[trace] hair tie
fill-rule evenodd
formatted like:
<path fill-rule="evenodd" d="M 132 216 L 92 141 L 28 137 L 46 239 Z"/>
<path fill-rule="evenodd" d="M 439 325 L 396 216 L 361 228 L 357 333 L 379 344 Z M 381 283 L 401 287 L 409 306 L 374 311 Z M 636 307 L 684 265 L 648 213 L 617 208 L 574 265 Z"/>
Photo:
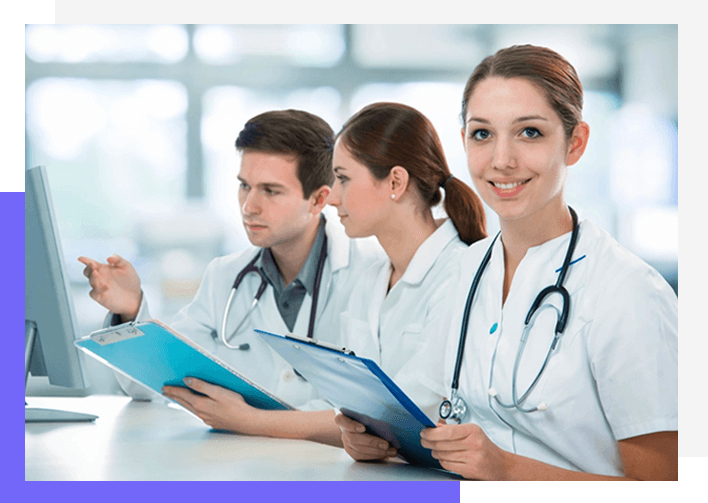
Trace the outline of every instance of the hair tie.
<path fill-rule="evenodd" d="M 451 174 L 445 181 L 440 184 L 440 186 L 443 190 L 444 189 L 448 182 L 454 178 L 454 175 Z"/>

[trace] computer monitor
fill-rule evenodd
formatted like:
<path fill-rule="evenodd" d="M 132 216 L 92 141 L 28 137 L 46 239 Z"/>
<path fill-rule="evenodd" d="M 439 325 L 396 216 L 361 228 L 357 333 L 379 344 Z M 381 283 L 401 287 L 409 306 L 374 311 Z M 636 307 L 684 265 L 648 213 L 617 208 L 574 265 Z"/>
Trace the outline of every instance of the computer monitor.
<path fill-rule="evenodd" d="M 86 388 L 88 383 L 83 370 L 80 355 L 74 344 L 77 324 L 69 288 L 64 259 L 45 168 L 38 166 L 25 171 L 25 354 L 26 385 L 29 373 L 36 376 L 47 376 L 51 384 L 65 387 L 81 389 Z M 25 410 L 25 422 L 38 422 L 91 421 L 97 416 L 57 410 L 28 408 L 26 399 Z"/>

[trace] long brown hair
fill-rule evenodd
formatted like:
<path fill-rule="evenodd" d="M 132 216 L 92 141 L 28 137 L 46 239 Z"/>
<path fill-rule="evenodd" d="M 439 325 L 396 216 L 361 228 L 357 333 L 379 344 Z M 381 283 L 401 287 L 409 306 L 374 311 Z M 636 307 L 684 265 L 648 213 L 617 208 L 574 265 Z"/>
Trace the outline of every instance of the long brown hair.
<path fill-rule="evenodd" d="M 442 200 L 441 186 L 445 189 L 444 209 L 454 224 L 462 241 L 469 244 L 486 237 L 486 216 L 481 200 L 469 186 L 459 179 L 452 177 L 438 136 L 432 124 L 423 114 L 411 107 L 397 103 L 375 103 L 362 109 L 345 123 L 337 138 L 353 157 L 366 166 L 377 180 L 385 179 L 393 167 L 398 166 L 405 168 L 423 200 L 431 208 Z"/>

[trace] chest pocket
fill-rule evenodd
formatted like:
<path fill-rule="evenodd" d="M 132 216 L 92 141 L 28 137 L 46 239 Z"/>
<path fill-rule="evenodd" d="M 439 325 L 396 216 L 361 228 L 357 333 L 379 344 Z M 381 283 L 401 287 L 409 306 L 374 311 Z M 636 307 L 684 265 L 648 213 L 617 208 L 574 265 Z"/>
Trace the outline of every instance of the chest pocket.
<path fill-rule="evenodd" d="M 533 437 L 538 437 L 553 428 L 564 418 L 577 423 L 586 419 L 582 411 L 588 410 L 588 404 L 594 401 L 593 380 L 589 374 L 583 340 L 583 332 L 588 326 L 576 323 L 568 326 L 559 344 L 550 357 L 537 385 L 522 405 L 525 408 L 533 408 L 542 403 L 546 404 L 547 412 L 526 414 L 510 409 L 495 408 L 504 417 L 513 422 L 520 431 Z M 519 397 L 527 388 L 527 384 L 520 377 L 517 382 Z M 533 369 L 533 378 L 540 369 L 540 365 Z"/>
<path fill-rule="evenodd" d="M 573 315 L 572 309 L 577 298 L 574 292 L 571 296 L 571 315 L 568 323 L 555 348 L 548 354 L 555 337 L 555 330 L 559 315 L 562 309 L 562 299 L 557 293 L 547 297 L 532 319 L 528 331 L 524 332 L 521 323 L 513 326 L 516 330 L 508 329 L 500 336 L 507 339 L 500 346 L 494 370 L 495 387 L 500 392 L 505 403 L 511 403 L 512 384 L 516 385 L 518 399 L 529 390 L 532 383 L 538 379 L 536 385 L 530 390 L 527 400 L 521 405 L 525 408 L 532 408 L 543 402 L 549 405 L 549 401 L 556 401 L 573 393 L 572 387 L 567 384 L 573 381 L 574 372 L 581 363 L 576 353 L 583 350 L 576 346 L 578 332 L 582 329 L 583 322 Z M 519 339 L 524 333 L 528 337 L 524 346 Z"/>
<path fill-rule="evenodd" d="M 380 333 L 382 365 L 385 371 L 392 376 L 396 374 L 423 346 L 422 324 L 411 323 L 406 325 L 400 335 L 392 333 Z"/>
<path fill-rule="evenodd" d="M 370 330 L 369 324 L 365 321 L 354 317 L 348 312 L 344 312 L 340 314 L 340 323 L 342 338 L 342 346 L 355 352 L 357 356 L 361 356 L 373 359 L 378 362 L 379 360 L 378 349 L 374 343 Z"/>

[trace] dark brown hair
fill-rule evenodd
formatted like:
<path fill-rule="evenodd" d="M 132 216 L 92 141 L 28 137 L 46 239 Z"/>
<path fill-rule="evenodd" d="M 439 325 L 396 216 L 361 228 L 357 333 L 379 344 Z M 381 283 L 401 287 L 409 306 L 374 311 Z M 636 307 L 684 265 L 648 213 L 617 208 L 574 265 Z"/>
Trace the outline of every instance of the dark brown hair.
<path fill-rule="evenodd" d="M 423 114 L 408 106 L 396 103 L 375 103 L 362 109 L 345 123 L 337 138 L 353 157 L 366 166 L 377 180 L 385 179 L 393 167 L 398 166 L 405 168 L 423 200 L 431 208 L 442 200 L 441 185 L 445 188 L 444 208 L 457 230 L 462 241 L 469 244 L 486 237 L 486 219 L 482 202 L 475 192 L 464 182 L 451 176 L 439 138 L 432 124 Z"/>
<path fill-rule="evenodd" d="M 334 132 L 326 121 L 315 115 L 300 110 L 283 110 L 266 112 L 249 119 L 235 141 L 236 148 L 239 152 L 252 151 L 274 153 L 294 156 L 298 159 L 297 176 L 302 186 L 305 199 L 309 198 L 313 191 L 324 185 L 332 186 L 334 179 L 332 168 L 333 140 Z"/>
<path fill-rule="evenodd" d="M 575 69 L 568 61 L 559 54 L 548 48 L 530 45 L 516 45 L 501 50 L 485 59 L 477 66 L 468 80 L 463 94 L 461 115 L 463 127 L 466 119 L 468 101 L 476 85 L 481 81 L 489 77 L 516 78 L 525 78 L 537 85 L 545 94 L 550 104 L 560 116 L 567 138 L 570 138 L 575 127 L 582 119 L 583 89 Z"/>

